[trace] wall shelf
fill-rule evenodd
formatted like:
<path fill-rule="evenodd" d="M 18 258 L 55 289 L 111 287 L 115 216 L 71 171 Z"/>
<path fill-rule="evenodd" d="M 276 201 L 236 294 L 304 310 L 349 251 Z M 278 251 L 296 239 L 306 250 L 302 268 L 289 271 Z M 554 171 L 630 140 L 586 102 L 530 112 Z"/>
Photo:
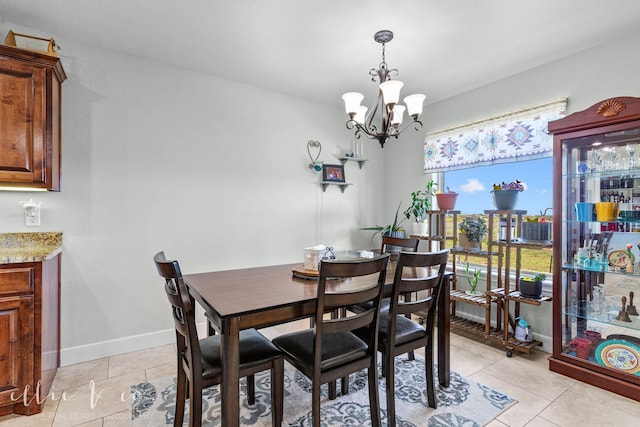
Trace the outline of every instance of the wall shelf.
<path fill-rule="evenodd" d="M 322 188 L 322 191 L 325 192 L 328 186 L 338 186 L 343 194 L 345 189 L 350 185 L 353 185 L 350 183 L 335 182 L 325 181 L 321 181 L 320 184 Z"/>
<path fill-rule="evenodd" d="M 363 165 L 369 160 L 367 159 L 363 159 L 359 158 L 342 156 L 343 157 L 338 157 L 338 159 L 343 165 L 348 161 L 354 161 L 358 163 L 359 167 L 359 169 L 362 169 Z"/>

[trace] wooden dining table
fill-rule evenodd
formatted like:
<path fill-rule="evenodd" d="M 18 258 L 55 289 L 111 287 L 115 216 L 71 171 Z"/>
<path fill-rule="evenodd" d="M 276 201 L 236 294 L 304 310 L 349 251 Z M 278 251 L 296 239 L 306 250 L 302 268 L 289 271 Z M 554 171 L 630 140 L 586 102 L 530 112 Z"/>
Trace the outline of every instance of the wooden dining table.
<path fill-rule="evenodd" d="M 221 426 L 239 426 L 239 331 L 248 328 L 263 328 L 313 316 L 316 308 L 317 280 L 310 280 L 294 277 L 292 270 L 300 267 L 300 263 L 191 274 L 185 275 L 184 279 L 193 298 L 204 308 L 206 316 L 220 334 L 221 339 L 223 375 L 220 389 L 221 395 Z M 449 288 L 446 283 L 438 301 L 437 330 L 437 351 L 438 377 L 440 386 L 448 386 L 450 361 L 449 356 Z M 358 283 L 358 279 L 351 279 L 330 281 L 328 292 L 337 292 L 354 288 Z M 395 263 L 390 263 L 387 272 L 387 285 L 393 283 Z M 422 274 L 414 270 L 406 274 Z"/>

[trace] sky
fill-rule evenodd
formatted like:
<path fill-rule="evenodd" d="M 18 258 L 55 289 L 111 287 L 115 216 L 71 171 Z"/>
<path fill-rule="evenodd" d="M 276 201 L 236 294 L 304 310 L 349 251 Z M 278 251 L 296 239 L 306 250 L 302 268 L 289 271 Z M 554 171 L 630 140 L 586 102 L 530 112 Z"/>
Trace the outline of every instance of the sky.
<path fill-rule="evenodd" d="M 445 192 L 447 188 L 458 193 L 455 209 L 464 214 L 482 213 L 486 210 L 495 209 L 493 203 L 491 192 L 494 183 L 498 184 L 504 181 L 508 183 L 517 180 L 523 181 L 527 189 L 519 194 L 515 209 L 520 210 L 526 210 L 528 215 L 538 215 L 546 209 L 552 207 L 552 184 L 553 180 L 552 167 L 552 158 L 547 158 L 531 161 L 526 161 L 463 169 L 445 173 L 445 188 L 439 188 L 440 191 Z M 553 210 L 549 209 L 546 214 L 551 215 Z"/>

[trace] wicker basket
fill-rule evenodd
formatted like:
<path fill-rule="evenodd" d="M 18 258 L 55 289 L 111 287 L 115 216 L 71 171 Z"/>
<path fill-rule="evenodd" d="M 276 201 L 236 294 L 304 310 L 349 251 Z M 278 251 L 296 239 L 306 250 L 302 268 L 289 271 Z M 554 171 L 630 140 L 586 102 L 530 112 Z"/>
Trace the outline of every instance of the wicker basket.
<path fill-rule="evenodd" d="M 471 250 L 480 250 L 481 248 L 481 242 L 473 242 L 468 239 L 465 233 L 459 233 L 458 236 L 458 246 L 464 249 Z"/>

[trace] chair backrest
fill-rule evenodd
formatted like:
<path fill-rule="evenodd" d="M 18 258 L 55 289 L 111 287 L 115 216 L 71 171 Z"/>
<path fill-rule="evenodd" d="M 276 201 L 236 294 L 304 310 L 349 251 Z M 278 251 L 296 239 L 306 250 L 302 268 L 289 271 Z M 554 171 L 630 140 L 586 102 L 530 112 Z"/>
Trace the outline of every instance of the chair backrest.
<path fill-rule="evenodd" d="M 164 289 L 172 309 L 172 312 L 176 334 L 178 355 L 185 354 L 186 361 L 196 374 L 200 374 L 201 368 L 200 346 L 196 329 L 195 319 L 194 302 L 188 291 L 183 279 L 180 267 L 178 261 L 166 259 L 164 252 L 158 252 L 154 257 L 154 261 L 159 275 L 165 279 L 165 284 Z"/>
<path fill-rule="evenodd" d="M 418 252 L 418 246 L 420 243 L 420 239 L 414 238 L 395 237 L 387 236 L 382 236 L 382 245 L 380 248 L 380 253 L 382 254 L 386 252 L 391 253 L 396 253 L 401 251 L 405 251 Z M 388 248 L 389 245 L 393 248 Z"/>
<path fill-rule="evenodd" d="M 320 366 L 322 342 L 322 335 L 326 334 L 350 331 L 369 326 L 372 331 L 369 342 L 369 354 L 375 354 L 377 345 L 377 334 L 379 314 L 379 308 L 382 297 L 382 292 L 386 279 L 386 272 L 390 254 L 383 254 L 371 259 L 361 260 L 322 260 L 320 265 L 315 323 L 316 330 L 314 344 L 315 365 Z M 372 307 L 356 315 L 329 319 L 323 314 L 345 307 L 368 302 L 372 302 Z M 358 285 L 347 291 L 333 292 L 327 292 L 327 284 L 336 283 L 334 279 L 344 279 L 356 281 L 358 277 L 363 277 L 362 286 Z M 372 276 L 367 279 L 363 276 Z"/>
<path fill-rule="evenodd" d="M 386 253 L 391 253 L 391 261 L 396 261 L 400 251 L 408 251 L 417 252 L 420 241 L 418 238 L 401 238 L 397 237 L 383 236 L 382 241 L 380 252 L 381 254 Z"/>
<path fill-rule="evenodd" d="M 401 252 L 397 262 L 389 311 L 390 331 L 394 331 L 396 316 L 420 312 L 422 314 L 426 313 L 425 326 L 428 331 L 433 329 L 438 298 L 446 281 L 445 276 L 449 250 L 445 249 L 437 252 Z M 414 292 L 417 296 L 415 300 L 406 300 L 399 296 Z M 420 291 L 426 291 L 421 295 Z"/>

